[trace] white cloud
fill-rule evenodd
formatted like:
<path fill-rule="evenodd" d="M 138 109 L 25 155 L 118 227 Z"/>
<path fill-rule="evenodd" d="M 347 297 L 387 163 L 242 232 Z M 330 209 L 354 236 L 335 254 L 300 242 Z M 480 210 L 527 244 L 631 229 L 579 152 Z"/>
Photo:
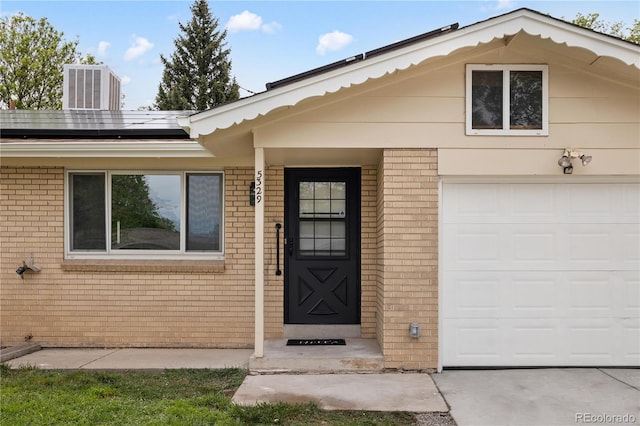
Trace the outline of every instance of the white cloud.
<path fill-rule="evenodd" d="M 124 85 L 128 85 L 132 81 L 131 77 L 124 75 L 126 76 L 121 77 L 121 84 Z"/>
<path fill-rule="evenodd" d="M 134 59 L 142 55 L 153 48 L 154 44 L 148 41 L 146 38 L 133 35 L 133 39 L 131 45 L 127 50 L 124 55 L 124 60 L 129 61 Z"/>
<path fill-rule="evenodd" d="M 259 16 L 247 10 L 246 10 L 239 14 L 231 16 L 228 22 L 226 27 L 230 32 L 249 31 L 259 30 L 262 25 L 262 18 Z"/>
<path fill-rule="evenodd" d="M 275 21 L 274 21 L 269 24 L 263 24 L 261 28 L 264 33 L 269 34 L 274 34 L 282 29 L 282 25 L 279 23 Z"/>
<path fill-rule="evenodd" d="M 268 24 L 263 24 L 263 20 L 261 16 L 247 10 L 246 10 L 239 14 L 231 16 L 225 28 L 230 32 L 233 33 L 244 31 L 256 31 L 260 30 L 264 33 L 269 34 L 273 34 L 279 31 L 282 27 L 282 25 L 274 21 Z"/>
<path fill-rule="evenodd" d="M 339 50 L 353 42 L 353 36 L 349 34 L 337 30 L 325 34 L 319 37 L 319 42 L 316 48 L 316 52 L 320 55 L 325 55 L 327 52 Z"/>
<path fill-rule="evenodd" d="M 100 41 L 98 45 L 97 51 L 97 55 L 101 57 L 105 57 L 107 54 L 107 50 L 110 46 L 111 48 L 111 43 L 110 43 L 106 41 Z"/>

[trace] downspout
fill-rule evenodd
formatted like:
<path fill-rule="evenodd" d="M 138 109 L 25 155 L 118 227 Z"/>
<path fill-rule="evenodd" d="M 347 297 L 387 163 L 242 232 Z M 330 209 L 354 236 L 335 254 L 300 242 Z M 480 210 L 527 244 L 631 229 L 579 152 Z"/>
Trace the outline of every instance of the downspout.
<path fill-rule="evenodd" d="M 264 148 L 255 148 L 255 235 L 255 333 L 254 356 L 261 359 L 264 355 L 264 206 L 265 202 L 264 197 L 265 178 L 264 169 Z"/>

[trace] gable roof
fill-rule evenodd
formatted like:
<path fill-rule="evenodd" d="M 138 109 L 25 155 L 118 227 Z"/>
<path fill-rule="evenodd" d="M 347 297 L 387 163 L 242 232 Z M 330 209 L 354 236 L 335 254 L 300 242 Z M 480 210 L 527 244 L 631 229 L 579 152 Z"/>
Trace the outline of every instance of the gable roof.
<path fill-rule="evenodd" d="M 514 35 L 522 31 L 570 47 L 579 47 L 589 50 L 598 57 L 610 57 L 640 69 L 640 46 L 635 44 L 554 18 L 529 9 L 524 8 L 461 28 L 456 24 L 373 51 L 374 55 L 363 54 L 323 67 L 293 76 L 267 85 L 268 90 L 213 109 L 185 117 L 178 117 L 178 123 L 195 138 L 250 121 L 282 107 L 293 106 L 306 99 L 331 93 L 417 65 L 430 58 L 444 56 L 462 48 L 475 46 Z"/>

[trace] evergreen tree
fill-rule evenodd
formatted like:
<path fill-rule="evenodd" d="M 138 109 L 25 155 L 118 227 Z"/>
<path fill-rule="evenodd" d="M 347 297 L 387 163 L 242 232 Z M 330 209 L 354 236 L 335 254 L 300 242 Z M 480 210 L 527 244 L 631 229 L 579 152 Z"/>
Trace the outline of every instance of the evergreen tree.
<path fill-rule="evenodd" d="M 191 7 L 192 19 L 187 25 L 179 24 L 182 34 L 173 42 L 176 49 L 169 60 L 161 54 L 161 60 L 165 67 L 156 98 L 156 108 L 160 110 L 193 110 L 202 111 L 239 99 L 239 85 L 231 75 L 230 49 L 226 48 L 226 30 L 220 31 L 218 27 L 218 19 L 212 16 L 206 0 L 195 0 Z"/>

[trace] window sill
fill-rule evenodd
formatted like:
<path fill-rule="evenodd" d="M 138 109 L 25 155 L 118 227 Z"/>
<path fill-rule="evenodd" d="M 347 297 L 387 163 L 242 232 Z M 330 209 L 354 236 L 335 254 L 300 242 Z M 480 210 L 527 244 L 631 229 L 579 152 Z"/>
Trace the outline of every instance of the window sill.
<path fill-rule="evenodd" d="M 540 130 L 519 130 L 515 129 L 505 130 L 494 130 L 472 129 L 467 129 L 466 136 L 509 136 L 514 137 L 514 136 L 537 137 L 535 136 L 542 137 L 548 136 L 548 130 L 544 129 Z"/>
<path fill-rule="evenodd" d="M 61 264 L 62 270 L 69 272 L 141 272 L 164 273 L 203 274 L 208 273 L 223 273 L 225 270 L 224 260 L 124 260 L 96 259 L 66 259 Z"/>

